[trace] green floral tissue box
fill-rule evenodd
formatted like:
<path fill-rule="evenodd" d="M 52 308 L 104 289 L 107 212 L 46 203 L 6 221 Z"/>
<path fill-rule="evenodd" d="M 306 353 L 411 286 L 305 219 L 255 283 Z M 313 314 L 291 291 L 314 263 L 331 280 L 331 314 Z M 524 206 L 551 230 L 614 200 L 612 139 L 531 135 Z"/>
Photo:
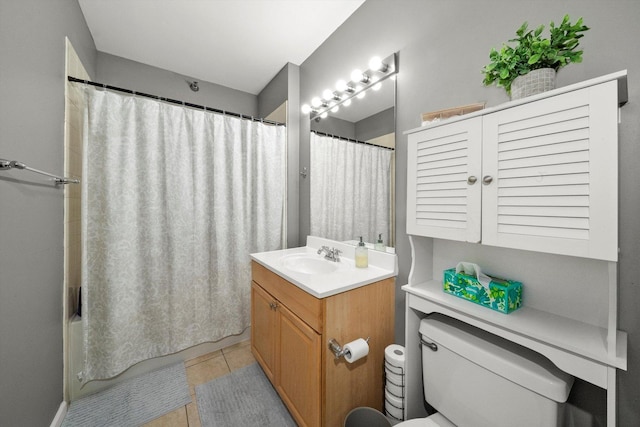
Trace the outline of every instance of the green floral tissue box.
<path fill-rule="evenodd" d="M 444 271 L 444 291 L 451 294 L 491 309 L 507 314 L 521 307 L 522 305 L 522 283 L 515 281 L 492 278 L 487 287 L 481 283 L 476 276 L 466 274 L 463 272 L 456 273 L 456 268 L 452 268 Z"/>

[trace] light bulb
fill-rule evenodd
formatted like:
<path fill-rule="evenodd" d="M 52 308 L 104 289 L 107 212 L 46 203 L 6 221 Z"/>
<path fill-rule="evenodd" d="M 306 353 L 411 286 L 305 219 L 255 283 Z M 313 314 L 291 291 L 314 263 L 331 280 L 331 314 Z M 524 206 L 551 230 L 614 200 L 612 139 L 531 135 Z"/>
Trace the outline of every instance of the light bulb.
<path fill-rule="evenodd" d="M 341 92 L 347 91 L 348 87 L 347 82 L 344 80 L 341 79 L 337 81 L 335 85 L 336 90 L 337 90 Z"/>
<path fill-rule="evenodd" d="M 335 113 L 339 111 L 339 106 L 337 105 L 335 106 L 332 108 L 331 107 L 331 112 Z"/>
<path fill-rule="evenodd" d="M 358 99 L 361 99 L 365 97 L 365 91 L 361 91 L 363 92 L 360 92 L 357 96 Z"/>
<path fill-rule="evenodd" d="M 347 107 L 352 104 L 350 103 L 352 102 L 351 99 L 348 99 L 341 105 L 345 105 L 343 106 Z"/>
<path fill-rule="evenodd" d="M 328 100 L 329 100 L 333 99 L 334 95 L 333 96 L 333 91 L 332 91 L 329 89 L 325 89 L 322 94 L 323 99 Z"/>
<path fill-rule="evenodd" d="M 311 101 L 311 105 L 315 108 L 317 108 L 321 106 L 322 104 L 322 100 L 318 97 L 314 97 Z"/>
<path fill-rule="evenodd" d="M 354 69 L 351 74 L 351 80 L 355 82 L 361 82 L 363 81 L 365 76 L 362 71 L 358 69 Z"/>
<path fill-rule="evenodd" d="M 372 86 L 372 89 L 375 91 L 381 90 L 380 89 L 382 86 L 382 82 L 379 82 Z"/>
<path fill-rule="evenodd" d="M 326 111 L 324 112 L 319 116 L 324 119 L 325 118 L 329 115 L 328 114 Z"/>
<path fill-rule="evenodd" d="M 310 105 L 306 104 L 303 104 L 301 108 L 303 114 L 308 114 L 310 113 L 312 109 Z"/>
<path fill-rule="evenodd" d="M 381 58 L 378 56 L 373 56 L 369 62 L 369 68 L 374 71 L 378 71 L 382 69 L 383 69 L 384 65 L 382 62 Z"/>

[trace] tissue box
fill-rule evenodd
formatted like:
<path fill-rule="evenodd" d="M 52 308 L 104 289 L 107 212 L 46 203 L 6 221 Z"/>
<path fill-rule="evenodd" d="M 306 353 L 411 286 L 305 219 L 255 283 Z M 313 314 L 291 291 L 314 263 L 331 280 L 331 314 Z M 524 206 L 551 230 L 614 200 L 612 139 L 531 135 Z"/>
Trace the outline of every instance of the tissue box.
<path fill-rule="evenodd" d="M 522 284 L 516 281 L 493 278 L 489 284 L 489 291 L 478 281 L 476 277 L 460 273 L 456 273 L 456 268 L 452 268 L 444 271 L 444 279 L 443 286 L 445 292 L 467 300 L 488 308 L 507 314 L 522 306 Z"/>

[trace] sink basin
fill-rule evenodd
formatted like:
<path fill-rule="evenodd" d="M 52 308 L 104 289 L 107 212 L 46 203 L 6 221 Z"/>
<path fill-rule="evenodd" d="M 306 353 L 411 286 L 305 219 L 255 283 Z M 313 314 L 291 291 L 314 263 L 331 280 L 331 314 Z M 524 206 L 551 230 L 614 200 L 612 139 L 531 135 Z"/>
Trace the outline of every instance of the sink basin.
<path fill-rule="evenodd" d="M 293 254 L 282 257 L 282 263 L 283 267 L 295 272 L 306 274 L 328 274 L 336 271 L 338 267 L 335 262 L 329 261 L 320 256 L 314 256 L 310 254 Z"/>
<path fill-rule="evenodd" d="M 397 255 L 380 251 L 370 251 L 368 268 L 356 268 L 354 260 L 355 247 L 345 243 L 313 236 L 308 236 L 306 246 L 269 251 L 251 254 L 252 261 L 271 271 L 304 291 L 317 298 L 324 298 L 353 289 L 389 278 L 398 275 Z M 332 247 L 341 250 L 340 261 L 336 262 L 325 259 L 323 254 L 317 254 L 318 249 L 324 246 Z"/>

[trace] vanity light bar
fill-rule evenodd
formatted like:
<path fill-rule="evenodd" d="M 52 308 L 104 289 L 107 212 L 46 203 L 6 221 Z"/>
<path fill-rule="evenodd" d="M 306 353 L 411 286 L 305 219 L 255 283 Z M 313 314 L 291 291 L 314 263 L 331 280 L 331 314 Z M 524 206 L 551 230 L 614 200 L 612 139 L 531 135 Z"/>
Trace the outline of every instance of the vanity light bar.
<path fill-rule="evenodd" d="M 340 79 L 336 84 L 336 91 L 328 89 L 324 91 L 322 97 L 316 97 L 312 98 L 311 103 L 302 105 L 301 109 L 303 114 L 310 114 L 310 118 L 318 120 L 326 117 L 330 111 L 336 111 L 339 106 L 344 104 L 349 106 L 351 98 L 364 96 L 366 90 L 380 84 L 388 78 L 396 75 L 398 71 L 396 54 L 395 53 L 384 59 L 373 57 L 369 62 L 369 68 L 363 72 L 357 69 L 351 73 L 351 79 L 348 83 Z"/>

